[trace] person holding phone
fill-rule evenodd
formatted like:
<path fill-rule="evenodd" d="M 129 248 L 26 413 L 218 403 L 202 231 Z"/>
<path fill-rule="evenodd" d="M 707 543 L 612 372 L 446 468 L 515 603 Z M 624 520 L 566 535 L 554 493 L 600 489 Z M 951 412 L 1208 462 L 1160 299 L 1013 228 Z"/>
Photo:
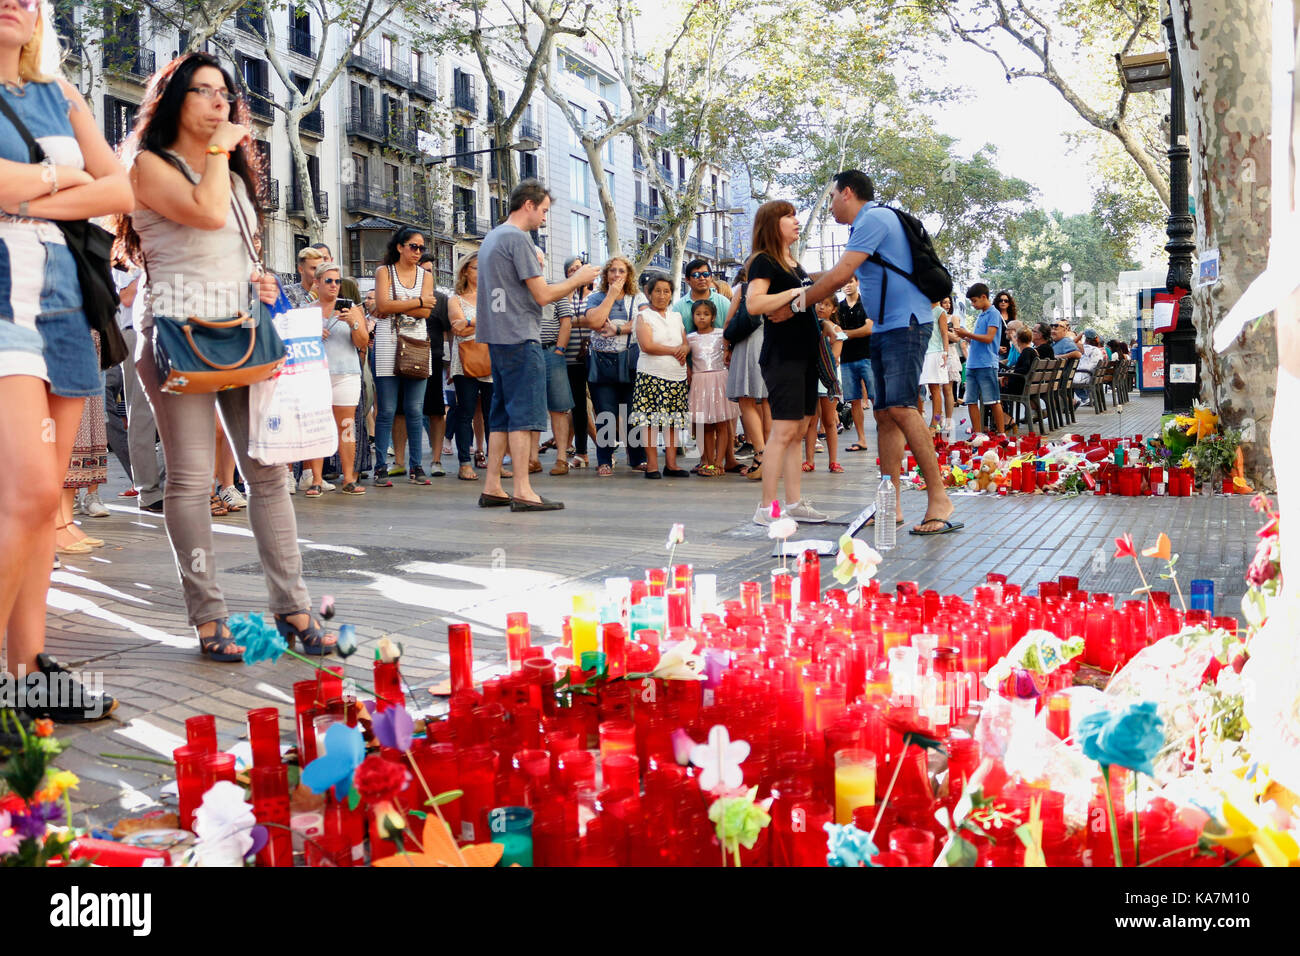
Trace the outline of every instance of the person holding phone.
<path fill-rule="evenodd" d="M 322 315 L 322 339 L 332 387 L 332 409 L 339 434 L 339 461 L 343 484 L 340 490 L 346 495 L 362 495 L 366 490 L 359 483 L 355 467 L 356 445 L 354 418 L 361 391 L 361 368 L 358 350 L 368 348 L 369 338 L 364 313 L 351 299 L 343 299 L 338 295 L 342 279 L 339 267 L 334 262 L 323 262 L 315 273 L 315 287 Z M 315 480 L 305 493 L 308 498 L 320 497 L 322 492 L 321 475 L 323 459 L 316 459 L 307 463 Z"/>

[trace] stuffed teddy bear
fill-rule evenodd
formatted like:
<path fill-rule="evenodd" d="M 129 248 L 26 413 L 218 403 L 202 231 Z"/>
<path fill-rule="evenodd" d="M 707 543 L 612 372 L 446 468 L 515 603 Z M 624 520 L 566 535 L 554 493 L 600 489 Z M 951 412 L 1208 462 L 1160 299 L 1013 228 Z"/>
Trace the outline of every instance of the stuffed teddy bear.
<path fill-rule="evenodd" d="M 987 491 L 996 493 L 995 480 L 1000 462 L 996 450 L 989 450 L 982 456 L 980 464 L 975 480 L 976 489 L 981 494 Z"/>

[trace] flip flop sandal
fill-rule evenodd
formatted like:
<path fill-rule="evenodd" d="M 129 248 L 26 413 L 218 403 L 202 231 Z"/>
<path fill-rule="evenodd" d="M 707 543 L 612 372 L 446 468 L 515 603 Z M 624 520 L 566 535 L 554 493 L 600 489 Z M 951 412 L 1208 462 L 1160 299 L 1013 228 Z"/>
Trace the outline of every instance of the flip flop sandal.
<path fill-rule="evenodd" d="M 864 525 L 864 527 L 870 527 L 874 526 L 875 522 L 875 517 L 873 516 L 868 519 Z M 896 525 L 900 525 L 904 524 L 904 519 L 896 519 Z"/>
<path fill-rule="evenodd" d="M 854 443 L 844 450 L 850 452 L 860 452 L 867 451 L 866 447 L 857 443 Z"/>
<path fill-rule="evenodd" d="M 815 466 L 813 463 L 804 461 L 802 465 L 802 471 L 806 473 L 810 473 L 815 470 Z"/>
<path fill-rule="evenodd" d="M 943 534 L 958 530 L 964 527 L 964 523 L 960 522 L 955 522 L 946 519 L 930 518 L 926 518 L 919 524 L 923 525 L 937 522 L 944 526 L 938 529 L 929 531 L 917 530 L 916 528 L 910 529 L 909 533 L 918 536 L 929 536 Z"/>
<path fill-rule="evenodd" d="M 829 471 L 833 473 L 843 473 L 845 469 L 839 462 L 832 462 L 829 466 Z"/>

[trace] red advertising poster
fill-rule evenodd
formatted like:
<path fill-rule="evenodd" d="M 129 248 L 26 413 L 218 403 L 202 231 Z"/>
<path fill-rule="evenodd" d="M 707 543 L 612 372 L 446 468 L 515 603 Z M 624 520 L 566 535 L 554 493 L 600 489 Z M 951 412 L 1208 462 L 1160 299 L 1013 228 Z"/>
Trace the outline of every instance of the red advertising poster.
<path fill-rule="evenodd" d="M 1141 349 L 1141 372 L 1139 388 L 1143 390 L 1150 389 L 1163 389 L 1165 377 L 1164 346 L 1146 346 Z"/>

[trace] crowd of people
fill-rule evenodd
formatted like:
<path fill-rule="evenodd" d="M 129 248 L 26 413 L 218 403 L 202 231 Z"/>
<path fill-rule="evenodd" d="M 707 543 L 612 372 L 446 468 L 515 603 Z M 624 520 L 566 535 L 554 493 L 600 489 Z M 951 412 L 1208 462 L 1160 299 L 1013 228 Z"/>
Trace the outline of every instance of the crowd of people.
<path fill-rule="evenodd" d="M 509 197 L 507 217 L 456 265 L 453 289 L 438 289 L 427 235 L 412 227 L 395 230 L 374 276 L 347 277 L 325 243 L 297 250 L 297 281 L 286 285 L 262 266 L 259 170 L 246 110 L 233 79 L 214 57 L 198 52 L 176 58 L 151 78 L 130 136 L 115 155 L 74 87 L 41 71 L 42 7 L 19 2 L 0 24 L 0 101 L 39 137 L 46 159 L 37 162 L 13 122 L 0 122 L 0 248 L 5 254 L 0 319 L 0 437 L 23 480 L 0 484 L 0 614 L 10 672 L 33 679 L 64 671 L 44 650 L 48 562 L 103 546 L 73 519 L 108 515 L 100 495 L 110 446 L 132 481 L 120 496 L 163 518 L 199 651 L 216 662 L 242 660 L 216 570 L 212 518 L 247 508 L 277 630 L 309 654 L 330 654 L 338 640 L 311 610 L 290 496 L 366 495 L 401 478 L 422 487 L 446 475 L 441 458 L 455 454 L 458 480 L 482 483 L 477 505 L 530 513 L 564 508 L 530 484 L 545 452 L 555 450 L 553 477 L 588 468 L 594 443 L 598 478 L 613 477 L 618 458 L 647 479 L 735 476 L 758 486 L 754 522 L 827 520 L 801 489 L 823 441 L 831 473 L 840 472 L 838 431 L 852 430 L 846 453 L 867 451 L 866 410 L 874 417 L 882 469 L 897 481 L 907 443 L 927 478 L 927 509 L 914 534 L 941 534 L 961 528 L 941 482 L 932 437 L 952 426 L 956 405 L 990 406 L 1001 430 L 1000 375 L 1021 375 L 1031 352 L 1099 361 L 1095 334 L 1078 343 L 1064 326 L 1019 328 L 1014 298 L 977 282 L 966 294 L 978 317 L 969 330 L 954 318 L 951 297 L 934 302 L 906 277 L 913 255 L 895 213 L 875 201 L 871 178 L 855 170 L 835 175 L 831 214 L 852 229 L 846 252 L 830 271 L 809 277 L 794 254 L 801 224 L 792 203 L 766 202 L 755 215 L 751 256 L 729 284 L 701 258 L 686 262 L 683 293 L 672 278 L 615 255 L 601 266 L 571 258 L 553 283 L 531 235 L 545 223 L 552 197 L 541 182 L 527 179 Z M 162 323 L 229 321 L 231 301 L 255 328 L 283 298 L 292 308 L 318 308 L 338 444 L 335 458 L 268 465 L 249 455 L 249 388 L 202 392 L 169 390 L 158 347 Z M 131 352 L 126 361 L 100 374 L 98 339 L 82 301 L 76 267 L 57 222 L 113 216 L 120 331 Z M 115 701 L 86 694 L 42 708 L 41 715 L 71 722 L 106 715 Z M 178 290 L 203 290 L 177 311 Z M 886 283 L 882 259 L 902 271 Z"/>

